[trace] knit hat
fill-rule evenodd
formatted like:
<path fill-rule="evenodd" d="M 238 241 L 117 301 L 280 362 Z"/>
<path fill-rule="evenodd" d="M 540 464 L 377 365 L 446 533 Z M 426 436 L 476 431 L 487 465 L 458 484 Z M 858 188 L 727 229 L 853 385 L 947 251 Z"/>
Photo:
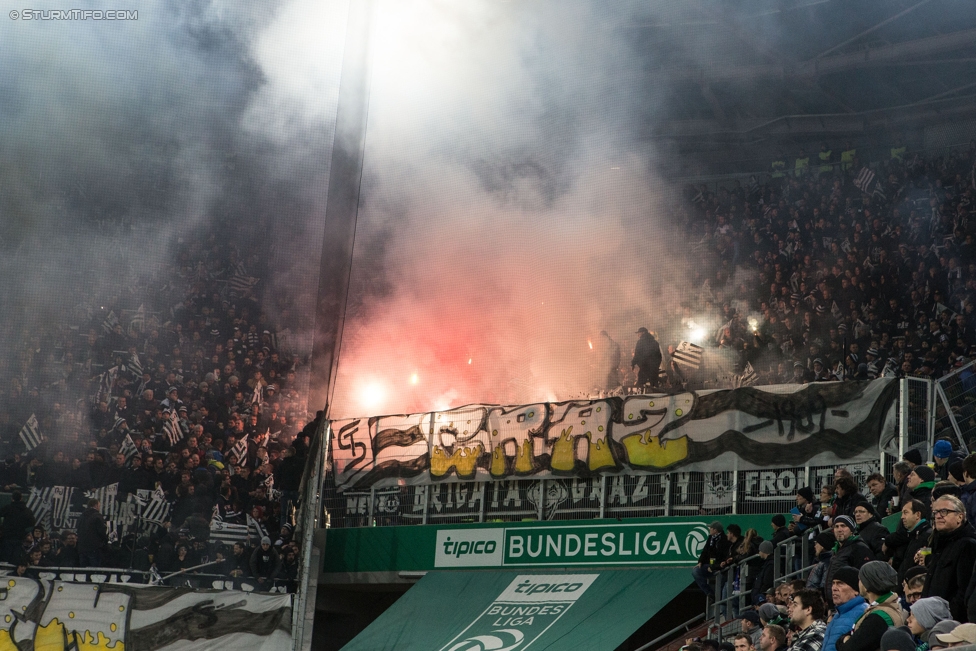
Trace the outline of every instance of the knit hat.
<path fill-rule="evenodd" d="M 913 578 L 917 576 L 923 576 L 927 574 L 927 569 L 923 566 L 915 566 L 910 568 L 906 571 L 902 581 L 909 581 Z"/>
<path fill-rule="evenodd" d="M 830 530 L 826 530 L 819 533 L 815 538 L 815 542 L 821 545 L 823 548 L 828 550 L 832 548 L 836 541 L 832 531 Z"/>
<path fill-rule="evenodd" d="M 811 487 L 805 486 L 798 489 L 797 494 L 802 497 L 808 502 L 814 502 L 814 497 Z"/>
<path fill-rule="evenodd" d="M 857 526 L 854 520 L 849 516 L 845 515 L 841 515 L 834 518 L 833 522 L 835 526 L 838 524 L 842 524 L 847 527 L 853 532 L 857 532 Z"/>
<path fill-rule="evenodd" d="M 860 589 L 859 580 L 859 573 L 857 569 L 849 566 L 839 568 L 835 571 L 832 577 L 832 581 L 838 581 L 849 585 L 858 594 Z"/>
<path fill-rule="evenodd" d="M 270 545 L 271 543 L 270 537 L 266 536 L 262 537 L 261 542 L 262 545 L 266 544 Z"/>
<path fill-rule="evenodd" d="M 911 605 L 911 614 L 915 619 L 925 630 L 929 630 L 939 622 L 943 620 L 951 619 L 951 614 L 948 603 L 944 598 L 936 596 L 932 596 L 920 599 Z"/>
<path fill-rule="evenodd" d="M 929 633 L 929 640 L 933 639 L 933 636 L 944 635 L 948 634 L 954 631 L 960 624 L 957 620 L 949 619 L 938 622 Z M 976 624 L 971 624 L 969 625 L 975 628 L 972 630 L 976 630 Z M 976 639 L 969 642 L 972 643 L 976 643 Z"/>
<path fill-rule="evenodd" d="M 920 451 L 917 449 L 911 449 L 904 453 L 902 458 L 907 461 L 917 466 L 922 464 L 922 459 Z"/>
<path fill-rule="evenodd" d="M 763 541 L 759 546 L 758 551 L 761 553 L 772 554 L 774 550 L 774 546 L 771 541 Z"/>
<path fill-rule="evenodd" d="M 786 524 L 785 517 L 781 514 L 775 514 L 771 519 L 772 524 L 776 525 L 778 527 L 784 527 Z"/>
<path fill-rule="evenodd" d="M 759 614 L 761 619 L 767 622 L 777 619 L 781 614 L 776 605 L 769 603 L 764 603 L 759 608 Z"/>
<path fill-rule="evenodd" d="M 901 626 L 887 629 L 880 640 L 880 651 L 915 651 L 916 645 L 910 633 L 906 632 Z"/>
<path fill-rule="evenodd" d="M 965 624 L 959 624 L 953 628 L 948 632 L 936 634 L 938 641 L 947 644 L 967 643 L 972 644 L 976 643 L 976 623 L 967 623 Z M 933 634 L 940 625 L 947 623 L 944 621 L 933 627 Z"/>
<path fill-rule="evenodd" d="M 938 440 L 933 447 L 933 456 L 940 458 L 948 458 L 952 452 L 952 446 L 950 442 L 946 440 Z"/>
<path fill-rule="evenodd" d="M 895 590 L 899 585 L 897 571 L 888 564 L 882 561 L 870 561 L 862 566 L 859 571 L 858 575 L 860 583 L 863 584 L 866 590 L 875 594 L 883 594 L 887 592 Z"/>
<path fill-rule="evenodd" d="M 926 465 L 919 465 L 914 468 L 913 472 L 920 478 L 922 482 L 931 482 L 935 481 L 935 475 L 934 470 Z"/>
<path fill-rule="evenodd" d="M 955 461 L 950 465 L 948 469 L 949 473 L 956 481 L 961 483 L 964 482 L 963 471 L 963 466 L 961 461 Z"/>

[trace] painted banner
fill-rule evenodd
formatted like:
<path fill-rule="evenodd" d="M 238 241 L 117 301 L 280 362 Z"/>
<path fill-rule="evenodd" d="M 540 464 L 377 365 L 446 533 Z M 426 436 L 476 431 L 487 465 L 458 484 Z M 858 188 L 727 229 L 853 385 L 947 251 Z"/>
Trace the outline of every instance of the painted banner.
<path fill-rule="evenodd" d="M 584 478 L 602 475 L 656 473 L 673 470 L 696 471 L 758 470 L 774 466 L 826 465 L 876 459 L 880 449 L 894 434 L 897 382 L 889 377 L 867 382 L 835 382 L 631 396 L 515 406 L 472 405 L 442 412 L 341 420 L 332 423 L 331 455 L 337 487 L 340 491 L 414 483 L 507 480 L 521 478 Z M 727 499 L 721 491 L 712 498 L 719 502 Z"/>
<path fill-rule="evenodd" d="M 233 648 L 239 651 L 259 651 L 291 648 L 291 596 L 227 591 L 206 591 L 177 588 L 154 588 L 112 583 L 98 584 L 40 580 L 9 576 L 1 577 L 4 598 L 0 620 L 0 650 L 33 648 L 51 651 L 110 649 L 130 651 L 174 651 L 207 648 Z"/>

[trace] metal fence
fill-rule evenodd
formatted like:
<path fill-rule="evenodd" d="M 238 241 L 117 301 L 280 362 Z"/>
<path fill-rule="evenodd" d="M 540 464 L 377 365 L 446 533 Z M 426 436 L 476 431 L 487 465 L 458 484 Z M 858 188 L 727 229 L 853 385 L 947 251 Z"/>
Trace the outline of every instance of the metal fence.
<path fill-rule="evenodd" d="M 967 364 L 938 380 L 934 387 L 937 399 L 937 407 L 933 429 L 933 437 L 949 436 L 956 439 L 965 453 L 972 449 L 976 443 L 976 370 L 975 361 Z"/>
<path fill-rule="evenodd" d="M 565 520 L 694 515 L 785 513 L 794 507 L 797 489 L 808 485 L 816 491 L 832 482 L 837 465 L 804 465 L 747 470 L 683 471 L 655 474 L 605 475 L 589 478 L 555 478 L 476 482 L 443 482 L 418 485 L 411 484 L 338 492 L 331 472 L 327 470 L 324 480 L 322 504 L 330 527 L 355 527 L 469 523 L 530 520 Z M 879 471 L 890 477 L 891 466 L 911 447 L 923 448 L 923 456 L 930 450 L 934 420 L 932 381 L 915 378 L 901 379 L 896 414 L 896 434 L 874 458 L 861 457 L 857 462 L 843 464 L 864 487 L 868 475 Z"/>

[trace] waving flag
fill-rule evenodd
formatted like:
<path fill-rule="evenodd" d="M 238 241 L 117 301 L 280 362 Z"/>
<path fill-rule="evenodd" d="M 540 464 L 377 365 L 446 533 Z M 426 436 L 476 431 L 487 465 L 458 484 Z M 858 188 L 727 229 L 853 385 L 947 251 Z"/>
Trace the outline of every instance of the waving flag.
<path fill-rule="evenodd" d="M 32 414 L 19 433 L 20 438 L 24 443 L 28 451 L 32 450 L 38 446 L 41 442 L 41 436 L 39 430 L 39 425 L 35 414 Z"/>

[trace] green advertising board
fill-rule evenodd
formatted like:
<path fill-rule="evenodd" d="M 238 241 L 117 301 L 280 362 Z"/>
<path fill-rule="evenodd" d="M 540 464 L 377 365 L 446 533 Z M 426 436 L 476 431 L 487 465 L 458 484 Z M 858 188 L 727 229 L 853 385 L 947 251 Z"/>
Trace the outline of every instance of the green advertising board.
<path fill-rule="evenodd" d="M 426 575 L 345 647 L 343 651 L 473 651 L 527 649 L 570 651 L 609 651 L 618 647 L 637 629 L 692 582 L 687 569 L 665 568 L 651 571 L 604 570 L 536 573 L 521 571 L 457 571 L 433 572 Z"/>
<path fill-rule="evenodd" d="M 498 523 L 331 529 L 327 530 L 323 570 L 325 574 L 355 574 L 369 572 L 410 572 L 448 569 L 632 567 L 687 567 L 695 564 L 709 534 L 708 525 L 716 519 L 726 525 L 736 522 L 744 531 L 754 527 L 765 539 L 771 536 L 771 514 L 742 516 L 696 517 Z"/>

